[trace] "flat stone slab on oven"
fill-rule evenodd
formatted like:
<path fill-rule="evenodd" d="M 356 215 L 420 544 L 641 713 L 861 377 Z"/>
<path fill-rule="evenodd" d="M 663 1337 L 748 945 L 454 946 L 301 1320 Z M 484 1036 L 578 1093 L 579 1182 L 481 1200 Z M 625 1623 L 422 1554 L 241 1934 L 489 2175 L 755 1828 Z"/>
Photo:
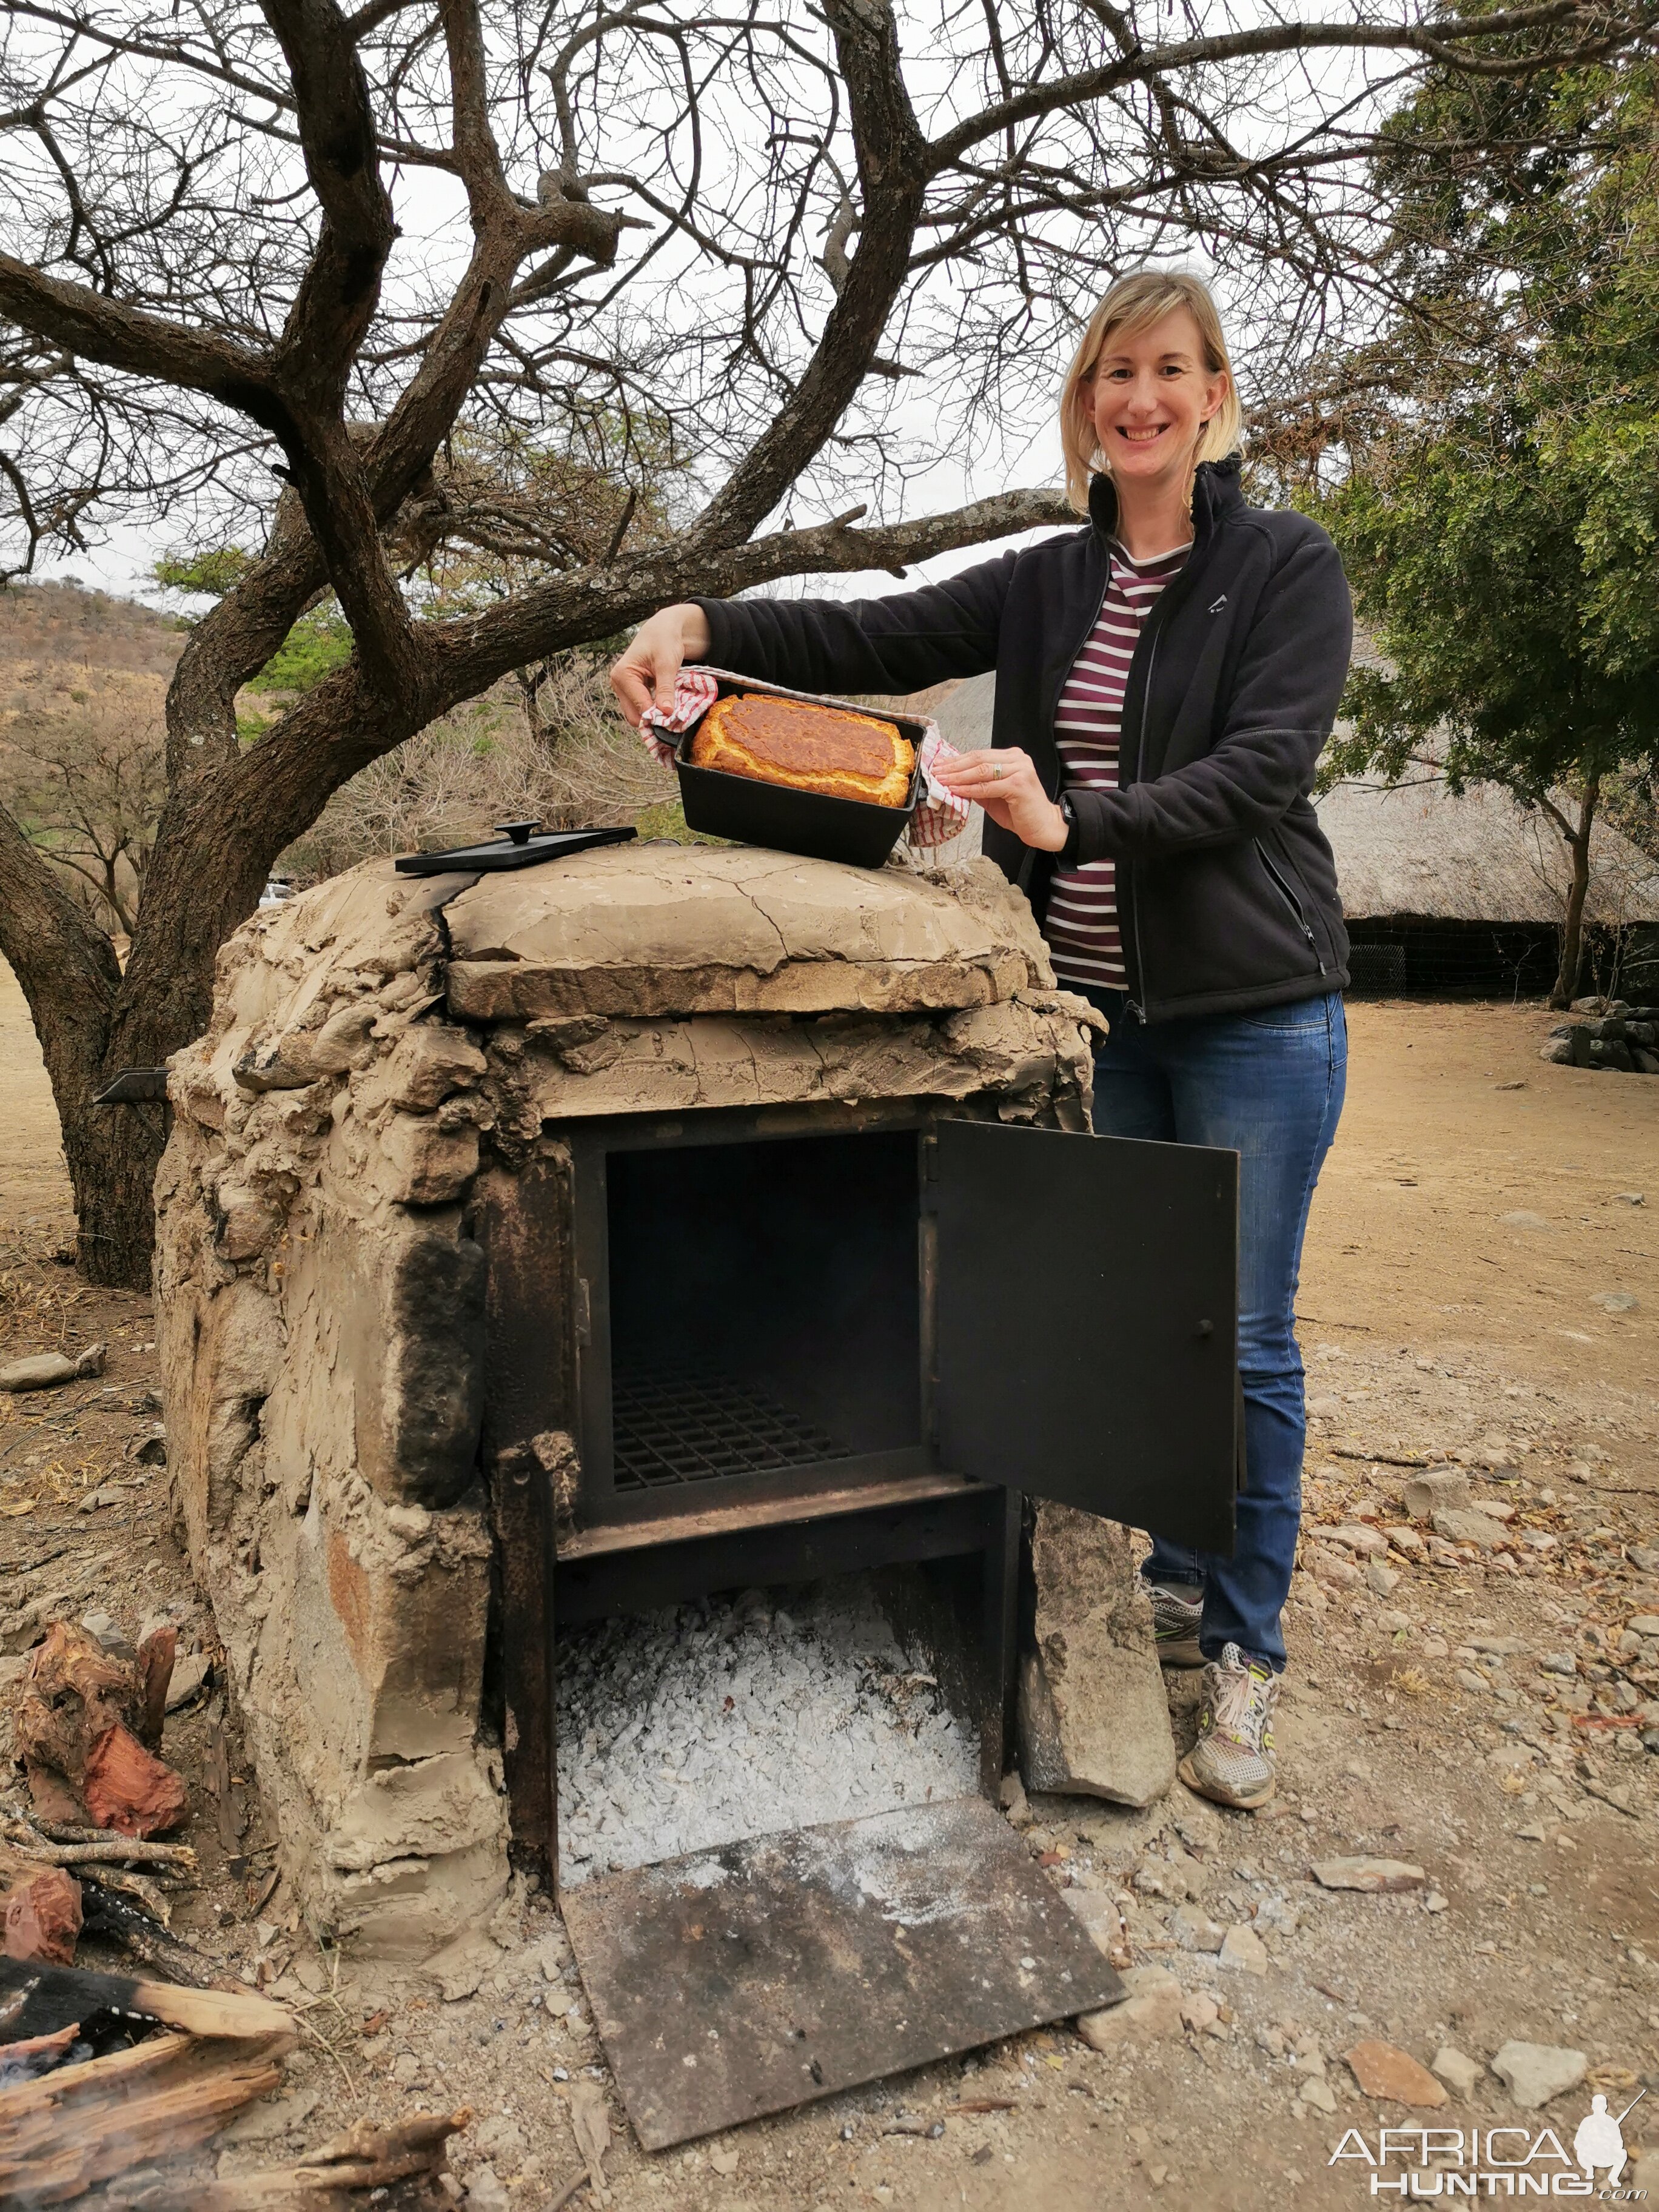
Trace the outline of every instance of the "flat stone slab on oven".
<path fill-rule="evenodd" d="M 1025 901 L 985 861 L 952 876 L 950 888 L 897 866 L 872 870 L 749 848 L 707 848 L 636 843 L 577 854 L 552 864 L 482 879 L 447 904 L 449 1010 L 463 1019 L 547 1018 L 581 1012 L 650 1018 L 673 1014 L 957 1009 L 995 1003 L 1027 987 L 1052 988 L 1052 973 Z"/>
<path fill-rule="evenodd" d="M 561 1892 L 560 1904 L 605 2051 L 632 2124 L 647 2150 L 660 2149 L 1121 1999 L 1121 1981 L 1000 1814 L 985 1799 L 968 1797 L 856 1820 L 782 1832 L 605 1877 Z"/>

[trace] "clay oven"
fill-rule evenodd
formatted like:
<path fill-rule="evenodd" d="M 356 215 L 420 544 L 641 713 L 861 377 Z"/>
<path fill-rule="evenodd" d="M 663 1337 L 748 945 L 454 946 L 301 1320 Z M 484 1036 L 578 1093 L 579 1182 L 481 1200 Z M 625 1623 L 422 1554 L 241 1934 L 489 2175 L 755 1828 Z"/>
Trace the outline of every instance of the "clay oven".
<path fill-rule="evenodd" d="M 896 863 L 872 872 L 758 850 L 633 844 L 498 874 L 408 878 L 375 862 L 248 922 L 223 950 L 210 1028 L 171 1065 L 173 1129 L 160 1180 L 159 1295 L 173 1484 L 197 1569 L 210 1592 L 289 1874 L 319 1922 L 380 1951 L 424 1956 L 494 1907 L 514 1851 L 549 1865 L 553 1827 L 551 1624 L 842 1566 L 933 1563 L 935 1598 L 957 1611 L 993 1790 L 1011 1689 L 1021 1492 L 1145 1521 L 1154 1498 L 1195 1543 L 1228 1540 L 1233 1457 L 1232 1177 L 1228 1157 L 1088 1139 L 1091 1010 L 1056 988 L 1025 903 L 986 863 L 940 878 Z"/>

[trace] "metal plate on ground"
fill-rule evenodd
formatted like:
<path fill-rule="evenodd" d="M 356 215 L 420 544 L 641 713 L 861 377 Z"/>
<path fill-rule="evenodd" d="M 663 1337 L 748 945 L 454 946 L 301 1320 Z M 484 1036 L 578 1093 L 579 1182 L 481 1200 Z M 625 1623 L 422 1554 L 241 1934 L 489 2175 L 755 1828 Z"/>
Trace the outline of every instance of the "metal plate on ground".
<path fill-rule="evenodd" d="M 560 1893 L 560 1905 L 611 2069 L 640 2142 L 652 2152 L 1121 1999 L 1120 1978 L 990 1802 L 974 1796 L 856 1820 L 789 1831 L 604 1877 Z"/>

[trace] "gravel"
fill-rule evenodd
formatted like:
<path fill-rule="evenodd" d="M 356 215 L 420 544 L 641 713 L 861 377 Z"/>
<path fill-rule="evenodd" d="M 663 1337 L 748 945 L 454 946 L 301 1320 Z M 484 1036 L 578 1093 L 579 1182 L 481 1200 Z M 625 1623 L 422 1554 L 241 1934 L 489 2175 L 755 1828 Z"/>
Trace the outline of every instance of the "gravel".
<path fill-rule="evenodd" d="M 568 1629 L 559 1638 L 557 1708 L 560 1881 L 571 1886 L 609 1869 L 632 1868 L 787 1828 L 861 1817 L 974 1793 L 978 1778 L 977 1730 L 950 1711 L 935 1680 L 900 1648 L 866 1580 L 854 1577 L 804 1589 L 721 1597 L 645 1617 L 623 1617 Z"/>

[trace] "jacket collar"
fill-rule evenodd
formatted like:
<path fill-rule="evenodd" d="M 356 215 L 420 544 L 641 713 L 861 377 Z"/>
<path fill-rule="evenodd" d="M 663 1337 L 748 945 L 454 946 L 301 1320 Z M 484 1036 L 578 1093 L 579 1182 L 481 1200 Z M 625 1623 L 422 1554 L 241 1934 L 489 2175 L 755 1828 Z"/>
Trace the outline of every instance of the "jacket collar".
<path fill-rule="evenodd" d="M 1240 458 L 1236 453 L 1218 462 L 1202 462 L 1195 472 L 1192 504 L 1195 543 L 1201 543 L 1225 515 L 1244 506 L 1239 478 Z M 1102 471 L 1091 477 L 1089 496 L 1089 514 L 1095 534 L 1103 542 L 1115 535 L 1117 518 L 1117 495 L 1110 476 Z"/>

